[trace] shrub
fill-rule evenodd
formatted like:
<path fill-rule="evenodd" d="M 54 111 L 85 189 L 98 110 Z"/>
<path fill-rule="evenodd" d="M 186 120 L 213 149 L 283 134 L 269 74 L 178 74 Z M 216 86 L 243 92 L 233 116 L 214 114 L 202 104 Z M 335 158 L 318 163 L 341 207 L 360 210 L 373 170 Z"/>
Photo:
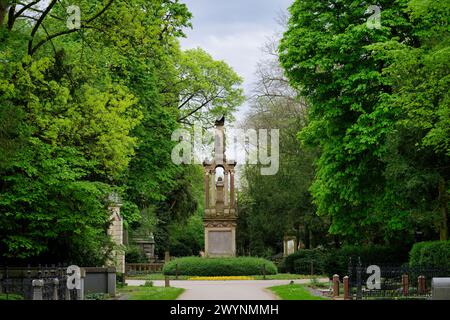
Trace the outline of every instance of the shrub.
<path fill-rule="evenodd" d="M 334 274 L 345 275 L 348 271 L 348 267 L 350 260 L 355 264 L 360 260 L 363 265 L 375 264 L 384 265 L 400 265 L 407 262 L 408 251 L 403 248 L 398 248 L 376 245 L 369 246 L 344 246 L 339 249 L 308 249 L 300 250 L 292 254 L 285 258 L 281 265 L 282 269 L 290 273 L 311 274 L 311 262 L 313 265 L 313 274 L 320 275 L 322 274 L 330 277 Z"/>
<path fill-rule="evenodd" d="M 309 249 L 307 250 L 300 250 L 295 253 L 290 255 L 286 257 L 283 263 L 283 269 L 291 273 L 300 274 L 311 274 L 311 265 L 312 263 L 313 274 L 324 274 L 327 257 L 328 252 L 322 249 Z"/>
<path fill-rule="evenodd" d="M 136 246 L 130 246 L 126 248 L 125 258 L 127 263 L 148 263 L 148 259 L 144 252 L 140 247 Z"/>
<path fill-rule="evenodd" d="M 365 246 L 344 246 L 339 249 L 332 250 L 328 258 L 327 266 L 328 276 L 336 273 L 341 275 L 347 273 L 349 263 L 351 259 L 353 265 L 357 264 L 360 259 L 362 265 L 382 265 L 399 266 L 408 262 L 408 249 L 388 246 L 376 245 L 369 245 Z"/>
<path fill-rule="evenodd" d="M 419 268 L 440 268 L 445 269 L 450 268 L 450 240 L 448 241 L 433 241 L 421 242 L 414 244 L 409 254 L 409 266 Z"/>
<path fill-rule="evenodd" d="M 154 285 L 153 281 L 149 280 L 146 280 L 144 284 L 144 285 L 141 286 L 145 287 L 153 287 Z"/>
<path fill-rule="evenodd" d="M 237 276 L 260 275 L 263 271 L 263 266 L 265 266 L 266 274 L 268 275 L 277 273 L 277 269 L 273 262 L 260 258 L 248 257 L 224 258 L 212 258 L 190 257 L 186 257 L 173 260 L 165 264 L 162 272 L 166 275 L 175 275 L 177 271 L 177 264 L 178 266 L 178 275 L 197 276 Z"/>

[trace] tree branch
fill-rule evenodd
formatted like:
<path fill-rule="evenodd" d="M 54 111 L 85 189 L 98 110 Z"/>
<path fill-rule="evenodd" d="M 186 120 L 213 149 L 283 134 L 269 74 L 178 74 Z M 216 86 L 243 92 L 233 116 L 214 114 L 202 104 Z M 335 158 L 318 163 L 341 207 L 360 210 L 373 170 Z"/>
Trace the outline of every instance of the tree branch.
<path fill-rule="evenodd" d="M 8 30 L 11 30 L 13 26 L 15 20 L 14 11 L 15 13 L 16 4 L 12 4 L 10 8 L 9 7 L 8 22 L 8 27 L 7 25 Z"/>
<path fill-rule="evenodd" d="M 180 122 L 186 119 L 198 111 L 220 95 L 223 90 L 222 88 L 216 95 L 208 99 L 204 102 L 198 107 L 193 110 L 186 115 L 178 119 L 178 122 Z"/>
<path fill-rule="evenodd" d="M 31 33 L 31 37 L 28 43 L 28 54 L 31 55 L 32 55 L 33 51 L 33 43 L 34 37 L 43 21 L 47 15 L 51 10 L 54 6 L 56 4 L 57 0 L 52 0 L 52 1 L 44 11 L 38 20 L 33 28 Z"/>
<path fill-rule="evenodd" d="M 64 35 L 70 34 L 79 30 L 79 29 L 70 29 L 62 31 L 61 31 L 48 36 L 44 39 L 39 42 L 36 46 L 29 48 L 29 54 L 32 55 L 42 46 L 49 41 L 57 37 Z M 105 7 L 92 17 L 80 26 L 80 29 L 88 29 L 93 27 L 86 25 L 89 23 L 93 21 L 99 17 L 104 13 L 105 13 L 114 1 L 115 0 L 110 0 L 105 6 Z M 53 1 L 56 2 L 56 0 Z"/>
<path fill-rule="evenodd" d="M 29 9 L 34 5 L 40 2 L 40 0 L 36 0 L 38 1 L 33 1 L 28 4 L 24 5 L 23 6 L 20 10 L 17 11 L 14 16 L 14 20 L 18 18 L 20 16 L 27 10 Z"/>

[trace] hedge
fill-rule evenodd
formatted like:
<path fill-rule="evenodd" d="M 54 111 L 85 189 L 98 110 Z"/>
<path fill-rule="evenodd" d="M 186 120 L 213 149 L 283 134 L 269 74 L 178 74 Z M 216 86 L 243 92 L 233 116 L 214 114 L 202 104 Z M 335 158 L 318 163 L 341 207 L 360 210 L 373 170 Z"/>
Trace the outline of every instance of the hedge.
<path fill-rule="evenodd" d="M 448 241 L 433 241 L 421 242 L 414 244 L 409 254 L 409 266 L 415 268 L 439 268 L 446 269 L 450 268 L 450 240 Z"/>
<path fill-rule="evenodd" d="M 266 275 L 277 274 L 277 269 L 273 262 L 261 258 L 247 257 L 225 258 L 212 258 L 190 257 L 185 257 L 173 260 L 164 264 L 163 273 L 166 275 L 176 275 L 178 270 L 178 275 L 195 276 L 240 276 L 259 275 L 263 274 L 263 268 L 265 268 Z"/>
<path fill-rule="evenodd" d="M 375 245 L 369 246 L 344 246 L 339 249 L 306 249 L 300 250 L 295 253 L 290 255 L 284 259 L 279 268 L 283 272 L 302 274 L 311 274 L 311 266 L 312 264 L 313 274 L 318 274 L 331 276 L 336 273 L 342 275 L 347 274 L 350 258 L 355 265 L 360 258 L 362 265 L 372 264 L 389 265 L 401 265 L 408 262 L 408 250 L 405 248 L 397 248 Z"/>

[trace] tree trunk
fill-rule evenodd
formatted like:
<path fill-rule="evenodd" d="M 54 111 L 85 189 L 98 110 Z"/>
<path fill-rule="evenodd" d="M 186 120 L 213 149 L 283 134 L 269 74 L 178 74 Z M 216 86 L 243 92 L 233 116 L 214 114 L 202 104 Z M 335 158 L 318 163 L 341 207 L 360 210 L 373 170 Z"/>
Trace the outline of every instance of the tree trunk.
<path fill-rule="evenodd" d="M 310 244 L 310 230 L 308 224 L 305 223 L 304 232 L 304 241 L 305 249 L 310 249 L 311 245 Z"/>
<path fill-rule="evenodd" d="M 0 1 L 0 27 L 2 27 L 4 23 L 5 18 L 7 14 L 9 6 L 5 1 L 1 0 Z"/>
<path fill-rule="evenodd" d="M 440 241 L 444 241 L 448 240 L 448 196 L 446 188 L 445 180 L 441 176 L 439 183 L 439 207 L 441 215 L 440 236 Z"/>

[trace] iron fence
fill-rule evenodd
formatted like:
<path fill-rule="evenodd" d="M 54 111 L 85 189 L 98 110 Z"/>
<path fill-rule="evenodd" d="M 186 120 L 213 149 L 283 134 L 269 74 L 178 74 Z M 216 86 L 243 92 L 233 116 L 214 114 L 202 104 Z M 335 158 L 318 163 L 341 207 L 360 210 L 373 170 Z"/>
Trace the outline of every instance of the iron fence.
<path fill-rule="evenodd" d="M 349 286 L 350 297 L 357 300 L 366 299 L 431 299 L 431 282 L 433 277 L 450 277 L 450 268 L 413 268 L 406 265 L 398 266 L 376 265 L 380 270 L 379 279 L 375 280 L 373 270 L 367 268 L 371 265 L 358 263 L 354 265 L 350 263 L 348 268 Z"/>
<path fill-rule="evenodd" d="M 3 299 L 16 299 L 33 300 L 34 289 L 33 284 L 33 280 L 42 280 L 42 300 L 53 300 L 57 298 L 59 300 L 75 300 L 77 297 L 77 293 L 76 289 L 72 290 L 67 290 L 67 276 L 66 272 L 67 268 L 60 265 L 51 265 L 53 266 L 23 267 L 18 267 L 4 266 L 0 267 L 0 293 Z"/>
<path fill-rule="evenodd" d="M 127 263 L 125 268 L 127 276 L 142 275 L 156 273 L 161 273 L 163 269 L 164 263 L 165 262 L 157 262 L 153 263 L 131 263 L 129 264 Z"/>

